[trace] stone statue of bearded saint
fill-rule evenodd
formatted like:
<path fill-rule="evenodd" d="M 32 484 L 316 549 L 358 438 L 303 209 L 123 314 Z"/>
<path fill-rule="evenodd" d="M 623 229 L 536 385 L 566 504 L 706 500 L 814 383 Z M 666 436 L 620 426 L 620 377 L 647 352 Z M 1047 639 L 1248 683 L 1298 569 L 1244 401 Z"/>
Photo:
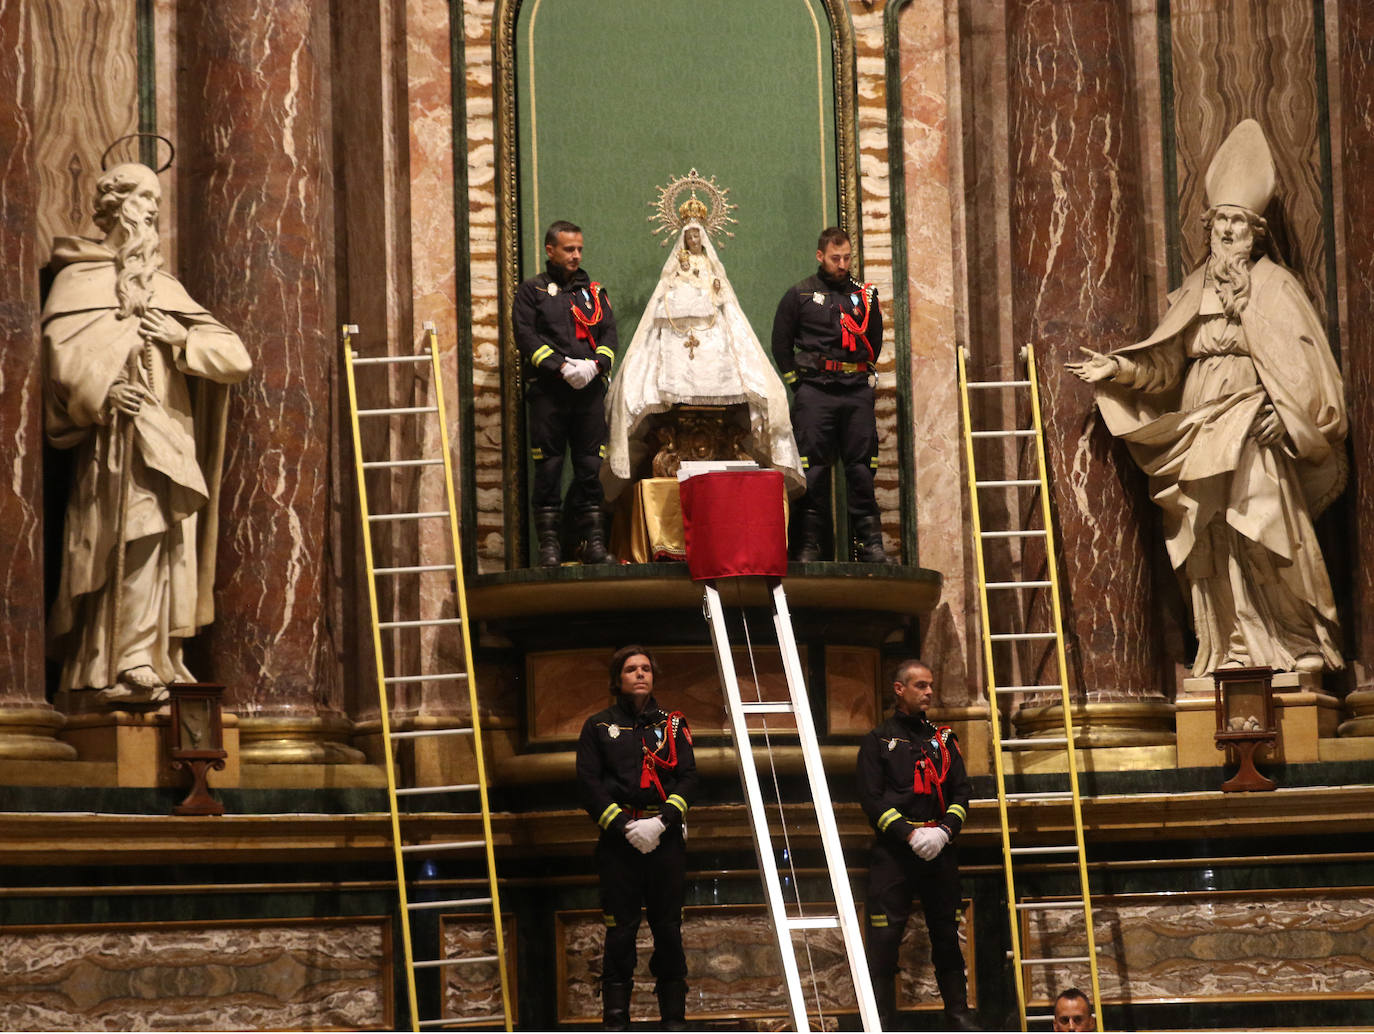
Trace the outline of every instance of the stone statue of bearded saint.
<path fill-rule="evenodd" d="M 1151 496 L 1162 509 L 1169 559 L 1188 584 L 1198 647 L 1194 676 L 1225 667 L 1265 666 L 1280 671 L 1318 672 L 1344 667 L 1337 643 L 1337 612 L 1312 522 L 1344 487 L 1347 422 L 1342 381 L 1317 314 L 1296 277 L 1265 253 L 1270 238 L 1262 213 L 1274 194 L 1275 166 L 1260 125 L 1249 119 L 1236 127 L 1216 154 L 1205 179 L 1210 256 L 1172 296 L 1164 322 L 1145 340 L 1104 355 L 1093 352 L 1067 368 L 1096 387 L 1098 407 L 1110 432 L 1125 440 L 1132 455 L 1149 476 Z"/>
<path fill-rule="evenodd" d="M 45 429 L 52 446 L 73 452 L 73 475 L 65 516 L 60 583 L 49 618 L 49 654 L 61 663 L 61 688 L 98 691 L 97 702 L 109 706 L 155 704 L 166 698 L 169 681 L 195 681 L 181 659 L 183 640 L 211 621 L 218 487 L 224 445 L 227 386 L 245 378 L 252 364 L 241 340 L 194 302 L 176 279 L 162 271 L 158 227 L 161 193 L 155 172 L 141 164 L 121 164 L 99 179 L 93 219 L 104 238 L 57 238 L 50 265 L 57 271 L 41 317 L 46 358 Z"/>
<path fill-rule="evenodd" d="M 686 218 L 607 397 L 608 443 L 601 476 L 608 498 L 614 498 L 642 467 L 650 449 L 644 440 L 650 427 L 649 417 L 678 405 L 723 406 L 744 403 L 748 410 L 748 434 L 740 445 L 754 461 L 782 471 L 789 495 L 801 491 L 805 483 L 792 430 L 785 387 L 744 314 L 702 222 Z"/>

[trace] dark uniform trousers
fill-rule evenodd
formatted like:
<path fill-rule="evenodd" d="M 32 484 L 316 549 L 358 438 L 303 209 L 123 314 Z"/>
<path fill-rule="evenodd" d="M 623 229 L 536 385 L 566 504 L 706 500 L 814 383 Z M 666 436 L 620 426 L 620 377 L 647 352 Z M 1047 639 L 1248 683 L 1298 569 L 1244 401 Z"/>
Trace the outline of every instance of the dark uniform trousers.
<path fill-rule="evenodd" d="M 568 509 L 575 514 L 600 507 L 603 496 L 599 475 L 607 433 L 605 410 L 606 381 L 600 377 L 585 389 L 575 390 L 557 385 L 541 386 L 527 394 L 530 446 L 534 469 L 532 504 L 537 509 L 556 509 L 562 504 L 562 478 L 565 450 L 570 453 L 573 471 L 567 499 Z"/>
<path fill-rule="evenodd" d="M 686 978 L 687 970 L 681 927 L 685 888 L 685 846 L 680 825 L 666 830 L 657 848 L 645 856 L 629 843 L 622 833 L 610 831 L 602 833 L 596 849 L 601 904 L 606 924 L 603 980 L 609 983 L 632 980 L 637 959 L 636 938 L 641 920 L 641 901 L 653 934 L 654 948 L 650 961 L 650 972 L 660 981 Z"/>
<path fill-rule="evenodd" d="M 829 496 L 832 464 L 839 458 L 845 471 L 848 511 L 852 519 L 877 514 L 874 480 L 878 449 L 874 389 L 869 383 L 823 383 L 812 381 L 803 376 L 795 389 L 791 419 L 798 450 L 803 459 L 807 484 L 805 500 L 817 506 Z"/>
<path fill-rule="evenodd" d="M 910 914 L 913 897 L 919 899 L 925 918 L 931 944 L 933 967 L 943 995 L 947 976 L 956 973 L 962 978 L 965 971 L 964 959 L 958 943 L 957 917 L 961 896 L 956 846 L 951 842 L 933 861 L 919 859 L 907 845 L 880 838 L 872 846 L 867 905 L 869 930 L 867 948 L 870 971 L 876 985 L 881 979 L 889 988 L 897 972 L 899 947 Z"/>

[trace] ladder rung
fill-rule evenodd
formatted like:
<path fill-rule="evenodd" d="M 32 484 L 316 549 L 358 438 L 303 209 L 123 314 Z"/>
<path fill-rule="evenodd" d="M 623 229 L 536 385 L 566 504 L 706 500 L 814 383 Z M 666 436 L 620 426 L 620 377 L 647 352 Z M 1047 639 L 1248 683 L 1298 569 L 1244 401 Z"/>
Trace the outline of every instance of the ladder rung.
<path fill-rule="evenodd" d="M 384 364 L 407 363 L 432 362 L 431 354 L 424 353 L 415 355 L 395 355 L 371 357 L 359 357 L 355 355 L 353 365 L 371 365 Z"/>
<path fill-rule="evenodd" d="M 1036 792 L 1008 793 L 1004 795 L 1006 800 L 1022 802 L 1072 800 L 1073 796 L 1072 791 L 1044 791 Z"/>
<path fill-rule="evenodd" d="M 405 739 L 413 739 L 426 737 L 439 736 L 464 735 L 473 733 L 473 727 L 460 727 L 456 728 L 450 728 L 392 732 L 389 737 L 394 740 Z"/>
<path fill-rule="evenodd" d="M 461 618 L 442 618 L 440 619 L 423 619 L 388 621 L 382 621 L 377 624 L 380 629 L 408 628 L 417 627 L 450 625 L 461 624 Z"/>
<path fill-rule="evenodd" d="M 1020 685 L 1002 686 L 994 687 L 994 692 L 999 693 L 1030 692 L 1061 691 L 1063 687 L 1059 684 L 1051 685 Z"/>
<path fill-rule="evenodd" d="M 968 388 L 989 389 L 1017 387 L 1027 387 L 1032 383 L 1028 380 L 1011 380 L 1009 381 L 990 381 L 976 382 L 970 381 L 966 382 Z"/>
<path fill-rule="evenodd" d="M 992 633 L 989 638 L 994 642 L 1005 641 L 1034 641 L 1051 640 L 1057 638 L 1057 632 L 1034 632 L 1032 633 Z"/>
<path fill-rule="evenodd" d="M 1049 588 L 1053 584 L 1048 580 L 1033 580 L 1029 581 L 1012 581 L 990 582 L 984 583 L 986 588 L 991 589 L 1036 588 Z"/>
<path fill-rule="evenodd" d="M 1078 850 L 1077 845 L 1069 845 L 1065 846 L 1057 845 L 1055 846 L 1013 847 L 1009 849 L 1012 855 L 1044 855 L 1068 853 L 1077 854 Z"/>
<path fill-rule="evenodd" d="M 401 520 L 448 517 L 448 510 L 442 511 L 430 511 L 400 512 L 380 514 L 370 514 L 368 518 L 369 522 L 397 521 Z"/>
<path fill-rule="evenodd" d="M 487 897 L 416 902 L 408 902 L 407 906 L 408 910 L 425 910 L 476 905 L 490 905 L 492 899 Z"/>
<path fill-rule="evenodd" d="M 1033 738 L 1016 738 L 1000 740 L 1001 746 L 1006 747 L 1038 747 L 1067 746 L 1068 742 L 1067 738 L 1061 736 L 1057 737 Z"/>
<path fill-rule="evenodd" d="M 374 575 L 390 575 L 412 573 L 435 572 L 439 571 L 456 572 L 456 564 L 433 564 L 431 565 L 417 565 L 394 567 L 380 567 L 374 569 Z"/>
<path fill-rule="evenodd" d="M 977 430 L 969 432 L 972 438 L 998 438 L 1021 437 L 1033 437 L 1036 433 L 1034 429 L 1008 429 L 1004 430 Z"/>
<path fill-rule="evenodd" d="M 444 1027 L 465 1026 L 481 1024 L 488 1025 L 505 1023 L 505 1014 L 492 1014 L 494 1015 L 419 1021 L 418 1026 L 423 1029 L 430 1029 Z"/>
<path fill-rule="evenodd" d="M 412 796 L 453 792 L 469 792 L 479 790 L 481 783 L 468 783 L 466 784 L 453 784 L 418 787 L 398 788 L 395 791 L 396 796 Z"/>
<path fill-rule="evenodd" d="M 1045 902 L 1021 902 L 1016 905 L 1016 909 L 1020 911 L 1063 910 L 1084 910 L 1084 903 L 1080 900 L 1073 901 Z"/>
<path fill-rule="evenodd" d="M 1044 537 L 1047 533 L 1042 529 L 1030 529 L 1028 530 L 1007 530 L 985 531 L 980 532 L 981 537 L 986 538 L 1012 538 L 1035 537 Z"/>
<path fill-rule="evenodd" d="M 369 409 L 358 410 L 356 414 L 360 417 L 367 416 L 400 415 L 431 413 L 437 413 L 438 406 L 422 406 L 420 407 L 400 407 Z"/>
<path fill-rule="evenodd" d="M 976 486 L 980 488 L 991 487 L 1018 487 L 1039 486 L 1041 482 L 1037 479 L 1000 479 L 996 480 L 977 481 Z"/>
<path fill-rule="evenodd" d="M 477 847 L 485 847 L 486 840 L 469 840 L 465 841 L 439 842 L 411 845 L 403 845 L 400 850 L 406 854 L 454 850 L 465 850 Z"/>
<path fill-rule="evenodd" d="M 385 677 L 384 682 L 388 685 L 406 683 L 449 681 L 457 681 L 466 678 L 465 673 L 439 673 L 433 674 L 398 676 Z"/>
<path fill-rule="evenodd" d="M 1053 1014 L 1041 1015 L 1034 1015 L 1028 1014 L 1024 1017 L 1027 1023 L 1053 1023 L 1055 1018 Z"/>
<path fill-rule="evenodd" d="M 816 929 L 828 929 L 839 928 L 839 919 L 835 916 L 821 916 L 817 917 L 810 917 L 788 918 L 784 924 L 791 930 Z"/>
<path fill-rule="evenodd" d="M 413 962 L 413 968 L 437 968 L 498 961 L 498 957 L 494 955 L 486 955 L 449 959 L 421 960 Z M 466 1022 L 476 1022 L 474 1021 L 462 1021 Z"/>
<path fill-rule="evenodd" d="M 1022 965 L 1048 965 L 1072 963 L 1087 963 L 1093 960 L 1091 956 L 1070 956 L 1066 957 L 1022 958 L 1021 961 Z"/>
<path fill-rule="evenodd" d="M 790 714 L 795 712 L 792 703 L 782 702 L 746 702 L 742 704 L 742 712 L 747 715 L 766 714 Z"/>
<path fill-rule="evenodd" d="M 364 461 L 362 465 L 364 469 L 376 469 L 433 466 L 443 466 L 443 458 L 428 459 L 393 460 L 387 461 Z"/>

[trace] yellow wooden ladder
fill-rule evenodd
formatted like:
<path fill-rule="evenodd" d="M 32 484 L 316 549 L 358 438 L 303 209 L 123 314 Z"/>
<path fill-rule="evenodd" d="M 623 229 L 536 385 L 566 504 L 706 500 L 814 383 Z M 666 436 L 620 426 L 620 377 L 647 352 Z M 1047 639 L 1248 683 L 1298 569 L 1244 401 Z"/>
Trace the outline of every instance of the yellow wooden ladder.
<path fill-rule="evenodd" d="M 958 371 L 982 629 L 981 634 L 992 725 L 994 757 L 1013 968 L 1021 1030 L 1028 1031 L 1028 1023 L 1048 1023 L 1053 1013 L 1028 1013 L 1027 975 L 1040 967 L 1046 971 L 1046 998 L 1089 975 L 1099 1029 L 1105 1029 L 1103 1020 L 1072 719 L 1050 498 L 1048 489 L 1039 392 L 1033 347 L 1028 345 L 1022 350 L 1026 379 L 977 381 L 968 380 L 966 349 L 958 349 Z M 1022 920 L 1033 914 L 1068 910 L 1082 915 L 1084 954 L 1058 956 L 1048 949 L 1041 958 L 1024 956 Z M 1003 732 L 1000 701 L 1024 694 L 1057 694 L 1063 713 L 1062 735 L 1020 739 Z M 1007 754 L 1028 751 L 1061 751 L 1067 776 L 1065 789 L 1028 793 L 1007 791 Z M 1045 578 L 988 581 L 984 545 L 994 539 L 1025 542 L 1043 539 Z M 1015 877 L 1026 867 L 1056 856 L 1076 858 L 1079 892 L 1078 897 L 1018 899 Z M 1028 392 L 1031 427 L 973 429 L 969 392 Z M 976 442 L 1001 443 L 1034 439 L 1035 477 L 979 478 Z M 1003 658 L 999 668 L 999 649 L 1053 641 L 1058 681 L 1042 685 L 1029 676 L 1017 679 Z M 1071 805 L 1074 841 L 1048 844 L 1034 837 L 1035 809 Z M 1013 497 L 1004 509 L 1009 527 L 988 530 L 983 527 L 983 493 L 1009 491 Z M 1018 613 L 1030 618 L 1048 608 L 1052 624 L 1051 629 L 1006 628 L 1006 615 Z M 1035 500 L 1024 506 L 1025 494 L 1038 492 L 1039 527 L 1031 527 Z M 1049 607 L 1033 609 L 1031 592 L 1047 591 Z M 992 611 L 990 593 L 1008 602 Z M 1048 982 L 1063 974 L 1069 978 L 1057 988 Z M 1015 827 L 1008 819 L 1012 808 L 1019 812 Z"/>
<path fill-rule="evenodd" d="M 491 1027 L 513 1030 L 512 1014 L 479 713 L 449 443 L 435 326 L 425 323 L 427 344 L 419 354 L 362 357 L 352 347 L 359 327 L 345 324 L 342 332 L 375 662 L 407 987 L 410 1030 Z M 442 752 L 470 745 L 477 781 L 442 785 L 404 785 L 396 753 L 401 744 L 432 737 Z M 462 728 L 418 721 L 404 732 L 391 729 L 398 692 L 454 683 L 466 683 L 471 721 Z M 428 574 L 449 575 L 455 596 L 454 617 L 423 618 L 419 615 L 381 620 L 378 585 L 398 586 L 400 580 Z M 442 470 L 447 509 L 372 512 L 366 485 L 369 472 L 408 473 L 420 479 Z M 419 880 L 421 868 L 438 857 L 469 857 L 485 852 L 486 893 L 470 897 L 436 897 L 437 882 Z M 368 397 L 389 397 L 387 372 L 406 368 L 423 377 L 422 365 L 430 366 L 428 404 L 359 408 L 359 381 L 370 377 Z M 402 637 L 442 633 L 446 626 L 461 633 L 463 670 L 427 671 L 433 651 L 412 642 L 410 650 L 400 648 Z M 461 972 L 494 965 L 499 976 L 501 1007 L 485 1006 L 476 1015 L 464 1007 L 466 997 L 455 984 Z M 374 559 L 374 534 L 381 529 L 395 530 L 408 524 L 415 534 L 396 537 L 414 544 L 415 562 L 378 568 Z M 476 917 L 489 919 L 491 934 L 475 951 L 449 954 L 446 946 L 463 937 L 445 937 L 443 919 L 461 922 Z M 451 560 L 434 564 L 419 555 L 422 523 L 447 520 Z M 418 913 L 439 914 L 439 931 L 425 957 L 418 957 L 412 920 Z M 402 810 L 401 799 L 422 801 L 440 795 L 477 800 L 477 807 L 459 812 L 447 809 Z M 476 829 L 478 816 L 483 839 L 443 839 L 432 832 L 436 828 Z M 363 421 L 389 420 L 394 434 L 362 435 Z M 387 665 L 387 656 L 418 658 L 419 670 L 394 671 Z M 365 449 L 380 440 L 387 455 L 370 457 Z M 423 996 L 417 992 L 417 970 L 426 977 Z M 419 591 L 397 595 L 415 600 Z M 384 650 L 384 637 L 394 649 Z"/>

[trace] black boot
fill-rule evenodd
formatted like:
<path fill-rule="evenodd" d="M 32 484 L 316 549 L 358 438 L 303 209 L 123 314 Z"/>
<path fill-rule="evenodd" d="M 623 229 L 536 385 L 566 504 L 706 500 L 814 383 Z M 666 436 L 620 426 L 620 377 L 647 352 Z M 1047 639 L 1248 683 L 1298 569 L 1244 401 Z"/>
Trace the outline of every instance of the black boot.
<path fill-rule="evenodd" d="M 896 1002 L 895 978 L 889 976 L 885 978 L 873 977 L 873 987 L 875 1002 L 881 1026 L 884 1031 L 895 1031 L 899 1029 Z"/>
<path fill-rule="evenodd" d="M 583 564 L 598 564 L 610 562 L 612 558 L 606 549 L 603 517 L 599 507 L 583 511 L 579 516 L 579 531 L 583 539 L 581 558 Z"/>
<path fill-rule="evenodd" d="M 949 1031 L 982 1031 L 968 1007 L 966 975 L 963 970 L 950 970 L 936 973 L 937 982 L 944 1005 L 946 1021 Z"/>
<path fill-rule="evenodd" d="M 824 515 L 814 508 L 808 507 L 798 515 L 797 525 L 798 541 L 796 545 L 794 559 L 801 563 L 816 562 L 824 559 L 822 548 L 825 526 Z"/>
<path fill-rule="evenodd" d="M 884 549 L 881 524 L 878 517 L 870 515 L 854 519 L 852 526 L 852 532 L 856 547 L 856 557 L 859 562 L 885 564 L 897 562 L 887 556 Z"/>
<path fill-rule="evenodd" d="M 629 1012 L 631 994 L 633 985 L 631 981 L 603 981 L 602 987 L 603 1003 L 603 1029 L 607 1031 L 627 1031 L 631 1025 Z"/>
<path fill-rule="evenodd" d="M 680 978 L 674 978 L 659 981 L 656 988 L 662 1025 L 662 1029 L 668 1031 L 683 1031 L 688 1029 L 685 1019 L 686 996 L 688 989 L 686 982 Z"/>
<path fill-rule="evenodd" d="M 538 562 L 540 567 L 553 568 L 559 566 L 561 561 L 560 532 L 561 511 L 557 508 L 542 508 L 535 511 L 534 520 L 538 541 Z"/>

